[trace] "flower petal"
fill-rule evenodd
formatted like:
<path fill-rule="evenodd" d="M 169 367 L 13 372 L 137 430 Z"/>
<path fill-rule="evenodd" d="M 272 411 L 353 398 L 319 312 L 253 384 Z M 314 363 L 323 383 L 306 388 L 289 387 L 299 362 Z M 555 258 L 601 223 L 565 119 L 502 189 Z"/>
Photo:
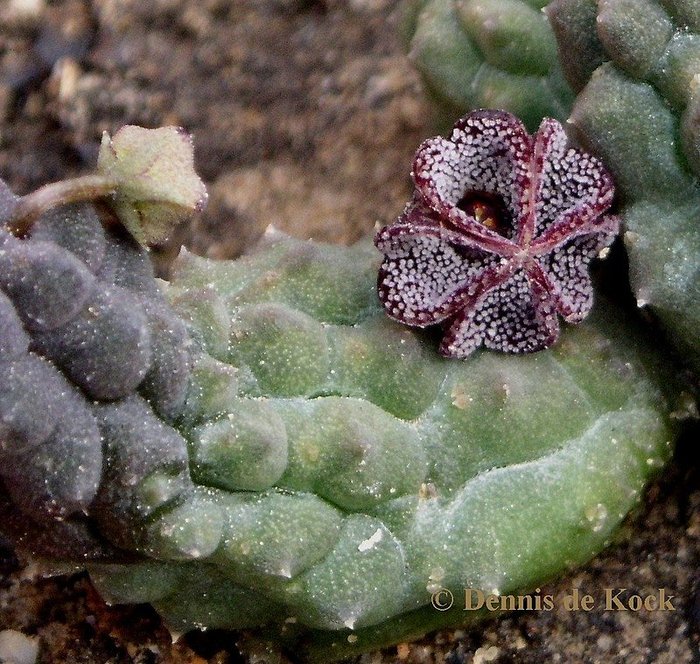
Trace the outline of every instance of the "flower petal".
<path fill-rule="evenodd" d="M 478 223 L 456 206 L 467 192 L 483 192 L 500 196 L 513 221 L 510 238 L 512 239 L 523 215 L 530 178 L 529 165 L 533 141 L 522 124 L 516 117 L 506 112 L 481 110 L 470 114 L 456 123 L 449 140 L 439 137 L 425 141 L 417 152 L 413 168 L 414 182 L 425 203 L 457 226 L 472 230 L 476 226 L 484 237 L 502 239 L 498 234 Z"/>
<path fill-rule="evenodd" d="M 547 229 L 543 234 L 532 243 L 531 252 L 532 256 L 540 256 L 550 253 L 573 238 L 597 234 L 606 238 L 607 243 L 601 246 L 608 246 L 619 233 L 620 219 L 614 215 L 601 215 L 600 212 L 604 211 L 610 205 L 601 203 L 598 207 L 602 209 L 594 215 L 588 211 L 581 211 L 581 209 L 574 209 L 564 213 L 556 224 Z"/>
<path fill-rule="evenodd" d="M 574 237 L 548 254 L 541 257 L 539 261 L 552 294 L 556 301 L 558 311 L 568 323 L 578 323 L 588 315 L 593 305 L 593 288 L 589 273 L 589 267 L 591 260 L 613 241 L 615 234 L 596 233 Z"/>
<path fill-rule="evenodd" d="M 544 239 L 543 234 L 570 233 L 577 226 L 587 224 L 608 209 L 613 200 L 614 190 L 612 179 L 602 164 L 597 158 L 569 146 L 567 137 L 562 127 L 557 121 L 546 118 L 541 124 L 536 136 L 534 153 L 535 165 L 534 215 L 529 218 L 521 230 L 521 244 L 533 237 Z"/>
<path fill-rule="evenodd" d="M 400 235 L 419 234 L 426 233 L 432 236 L 441 238 L 448 243 L 478 253 L 492 253 L 505 257 L 511 257 L 519 250 L 518 246 L 499 236 L 496 241 L 482 236 L 479 230 L 489 230 L 475 222 L 476 232 L 470 232 L 464 228 L 460 228 L 450 224 L 444 224 L 437 213 L 425 205 L 418 197 L 407 205 L 402 213 L 394 223 L 380 229 L 375 238 L 375 244 L 380 250 L 384 251 L 383 243 L 385 239 Z"/>
<path fill-rule="evenodd" d="M 462 246 L 454 246 L 445 239 L 449 237 L 459 240 L 458 233 L 427 225 L 423 226 L 396 224 L 380 230 L 374 242 L 385 256 L 378 277 L 378 294 L 388 315 L 395 320 L 415 326 L 422 327 L 438 322 L 452 315 L 462 306 L 461 297 L 462 291 L 468 290 L 471 283 L 489 264 L 497 262 L 499 258 Z"/>
<path fill-rule="evenodd" d="M 559 326 L 554 305 L 543 283 L 538 279 L 532 279 L 522 270 L 518 270 L 504 283 L 485 292 L 483 297 L 471 307 L 465 307 L 455 319 L 445 333 L 440 348 L 441 354 L 456 358 L 464 358 L 482 344 L 488 348 L 510 353 L 521 353 L 532 352 L 549 347 L 559 338 Z"/>

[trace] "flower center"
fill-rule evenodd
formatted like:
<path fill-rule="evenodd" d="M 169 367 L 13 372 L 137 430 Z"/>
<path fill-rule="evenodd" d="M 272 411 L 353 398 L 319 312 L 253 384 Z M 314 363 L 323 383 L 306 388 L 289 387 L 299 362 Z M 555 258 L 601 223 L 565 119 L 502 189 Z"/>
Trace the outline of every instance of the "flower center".
<path fill-rule="evenodd" d="M 479 191 L 468 191 L 455 205 L 479 223 L 501 235 L 507 237 L 511 230 L 512 226 L 511 219 L 501 197 L 495 194 Z"/>

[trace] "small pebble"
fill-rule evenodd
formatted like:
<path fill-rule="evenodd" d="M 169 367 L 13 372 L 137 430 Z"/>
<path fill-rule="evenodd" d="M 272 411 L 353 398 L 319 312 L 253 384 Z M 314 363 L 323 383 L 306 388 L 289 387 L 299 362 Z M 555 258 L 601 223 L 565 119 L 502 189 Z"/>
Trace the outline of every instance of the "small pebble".
<path fill-rule="evenodd" d="M 598 648 L 603 651 L 608 651 L 612 648 L 613 644 L 613 640 L 611 636 L 607 634 L 602 634 L 597 640 L 596 644 Z"/>
<path fill-rule="evenodd" d="M 407 660 L 410 654 L 410 646 L 406 643 L 402 643 L 397 646 L 397 658 L 399 661 L 403 661 Z"/>
<path fill-rule="evenodd" d="M 33 19 L 39 16 L 43 10 L 45 4 L 43 0 L 10 0 L 6 9 L 10 17 L 11 17 L 17 20 L 24 20 Z"/>
<path fill-rule="evenodd" d="M 37 638 L 29 637 L 18 631 L 9 629 L 0 631 L 0 661 L 4 664 L 34 664 L 37 658 L 39 642 Z"/>
<path fill-rule="evenodd" d="M 476 650 L 473 660 L 473 664 L 483 664 L 487 662 L 491 662 L 497 659 L 500 653 L 500 649 L 495 646 L 491 646 L 487 647 L 481 647 Z"/>

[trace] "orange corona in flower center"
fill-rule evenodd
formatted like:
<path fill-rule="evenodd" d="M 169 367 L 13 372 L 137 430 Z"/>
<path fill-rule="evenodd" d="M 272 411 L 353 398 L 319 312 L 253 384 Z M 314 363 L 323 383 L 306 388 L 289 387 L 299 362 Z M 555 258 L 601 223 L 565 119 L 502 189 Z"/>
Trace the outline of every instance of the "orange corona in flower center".
<path fill-rule="evenodd" d="M 479 223 L 484 226 L 503 236 L 506 236 L 511 226 L 511 219 L 500 196 L 480 191 L 469 191 L 457 202 L 456 206 Z"/>

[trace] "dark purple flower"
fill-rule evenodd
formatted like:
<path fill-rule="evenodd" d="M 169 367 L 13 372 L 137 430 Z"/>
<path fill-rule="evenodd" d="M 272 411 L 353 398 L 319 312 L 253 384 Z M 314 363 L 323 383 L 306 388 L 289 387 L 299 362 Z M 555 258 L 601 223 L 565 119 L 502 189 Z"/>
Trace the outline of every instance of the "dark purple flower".
<path fill-rule="evenodd" d="M 555 120 L 545 118 L 533 138 L 515 116 L 503 111 L 482 110 L 473 112 L 456 123 L 449 139 L 438 137 L 427 140 L 418 149 L 413 166 L 414 196 L 396 222 L 379 230 L 374 243 L 385 256 L 378 277 L 378 293 L 388 315 L 399 322 L 420 328 L 443 322 L 446 331 L 439 350 L 445 356 L 463 358 L 480 346 L 512 353 L 532 352 L 549 347 L 559 338 L 558 313 L 566 322 L 579 323 L 592 308 L 593 294 L 588 270 L 589 262 L 614 240 L 619 228 L 618 218 L 605 214 L 614 199 L 612 179 L 598 159 L 569 146 L 562 126 Z"/>

